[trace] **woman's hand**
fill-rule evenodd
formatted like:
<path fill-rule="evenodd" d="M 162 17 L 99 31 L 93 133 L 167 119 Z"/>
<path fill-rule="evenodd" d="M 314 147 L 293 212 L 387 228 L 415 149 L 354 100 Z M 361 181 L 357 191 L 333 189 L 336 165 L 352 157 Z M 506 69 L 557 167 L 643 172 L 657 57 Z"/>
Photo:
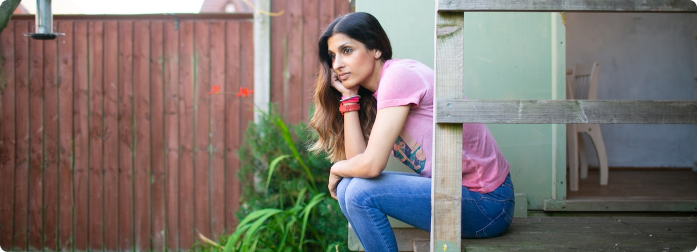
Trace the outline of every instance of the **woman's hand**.
<path fill-rule="evenodd" d="M 350 89 L 345 88 L 342 83 L 338 77 L 338 76 L 334 70 L 332 70 L 331 73 L 331 83 L 334 88 L 342 94 L 342 96 L 346 96 L 357 95 L 359 90 L 359 86 L 357 85 L 354 87 Z"/>
<path fill-rule="evenodd" d="M 337 195 L 337 187 L 339 183 L 342 179 L 343 178 L 339 176 L 332 173 L 330 173 L 328 185 L 328 188 L 332 198 L 338 200 Z"/>

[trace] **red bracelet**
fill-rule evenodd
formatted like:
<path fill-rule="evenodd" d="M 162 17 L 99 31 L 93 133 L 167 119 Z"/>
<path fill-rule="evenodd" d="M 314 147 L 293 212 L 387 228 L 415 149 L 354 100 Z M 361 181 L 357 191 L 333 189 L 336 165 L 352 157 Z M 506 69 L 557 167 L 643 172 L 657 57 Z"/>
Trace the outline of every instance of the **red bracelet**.
<path fill-rule="evenodd" d="M 341 106 L 339 106 L 339 111 L 340 111 L 343 116 L 345 112 L 356 111 L 360 110 L 360 104 L 356 103 L 350 104 L 343 104 L 343 102 Z"/>

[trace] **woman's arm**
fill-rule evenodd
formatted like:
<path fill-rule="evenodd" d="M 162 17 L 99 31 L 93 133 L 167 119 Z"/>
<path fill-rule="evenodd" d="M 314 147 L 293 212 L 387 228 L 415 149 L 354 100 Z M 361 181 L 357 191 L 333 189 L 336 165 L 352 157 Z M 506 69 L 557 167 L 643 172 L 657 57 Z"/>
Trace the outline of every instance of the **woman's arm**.
<path fill-rule="evenodd" d="M 352 151 L 359 150 L 360 142 L 364 142 L 361 131 L 357 113 L 353 112 L 345 113 L 345 137 L 347 144 L 347 160 L 336 162 L 331 169 L 331 173 L 341 177 L 351 177 L 370 178 L 379 176 L 384 169 L 386 165 L 391 151 L 397 138 L 402 131 L 408 114 L 410 109 L 410 105 L 385 108 L 378 110 L 375 122 L 371 132 L 371 136 L 367 145 L 363 144 L 363 152 L 355 153 L 348 159 L 349 147 L 347 135 L 349 130 L 357 130 L 360 135 L 360 141 L 355 138 L 351 140 L 355 145 L 351 146 Z M 354 125 L 347 125 L 347 120 L 356 124 Z"/>

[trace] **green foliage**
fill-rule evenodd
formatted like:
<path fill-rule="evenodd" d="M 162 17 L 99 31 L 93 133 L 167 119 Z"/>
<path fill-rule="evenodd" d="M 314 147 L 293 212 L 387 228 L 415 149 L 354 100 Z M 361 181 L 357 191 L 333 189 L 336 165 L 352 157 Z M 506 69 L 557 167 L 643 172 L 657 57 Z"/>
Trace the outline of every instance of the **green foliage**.
<path fill-rule="evenodd" d="M 239 180 L 242 185 L 241 206 L 236 216 L 241 220 L 235 232 L 229 236 L 221 237 L 220 242 L 213 245 L 199 245 L 196 249 L 213 251 L 347 251 L 347 221 L 341 212 L 337 201 L 330 197 L 327 187 L 330 163 L 325 156 L 317 156 L 308 151 L 306 145 L 312 138 L 311 133 L 303 123 L 295 125 L 286 125 L 272 108 L 270 114 L 264 114 L 258 124 L 250 124 L 245 134 L 245 140 L 238 153 L 240 158 L 241 166 L 238 174 Z"/>

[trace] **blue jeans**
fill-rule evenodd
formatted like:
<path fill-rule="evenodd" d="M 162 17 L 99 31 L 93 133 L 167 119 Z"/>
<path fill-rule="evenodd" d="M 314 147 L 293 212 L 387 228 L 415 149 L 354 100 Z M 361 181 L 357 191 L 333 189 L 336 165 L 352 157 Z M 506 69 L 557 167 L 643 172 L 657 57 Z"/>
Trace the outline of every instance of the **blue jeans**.
<path fill-rule="evenodd" d="M 342 211 L 355 231 L 361 243 L 367 252 L 376 251 L 397 251 L 397 245 L 395 237 L 387 218 L 387 215 L 423 230 L 430 232 L 431 218 L 431 178 L 425 178 L 414 174 L 395 172 L 384 172 L 378 177 L 369 179 L 353 178 L 343 178 L 337 188 L 338 201 Z M 504 233 L 512 221 L 514 209 L 514 191 L 512 182 L 509 174 L 503 184 L 492 192 L 485 194 L 470 191 L 462 186 L 462 238 L 483 238 L 499 236 Z"/>

